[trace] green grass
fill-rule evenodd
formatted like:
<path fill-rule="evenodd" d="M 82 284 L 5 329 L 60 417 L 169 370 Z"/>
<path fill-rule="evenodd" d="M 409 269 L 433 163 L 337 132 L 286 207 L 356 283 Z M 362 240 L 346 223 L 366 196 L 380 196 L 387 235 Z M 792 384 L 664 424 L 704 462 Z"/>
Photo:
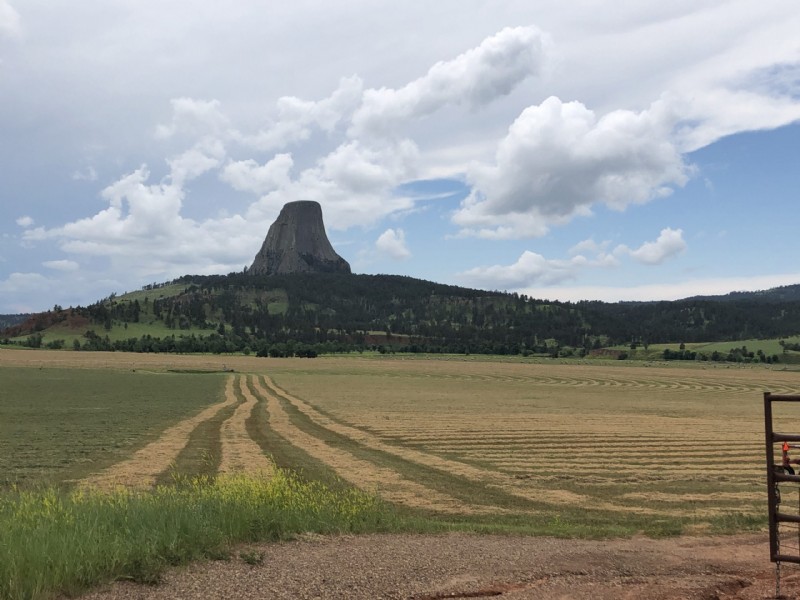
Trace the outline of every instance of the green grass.
<path fill-rule="evenodd" d="M 172 467 L 169 471 L 160 475 L 156 483 L 165 485 L 171 483 L 175 476 L 213 476 L 217 473 L 221 458 L 221 438 L 220 431 L 222 423 L 233 415 L 238 406 L 231 406 L 221 410 L 213 417 L 199 424 L 191 433 L 186 447 L 178 454 Z"/>
<path fill-rule="evenodd" d="M 52 598 L 59 594 L 74 595 L 100 582 L 122 579 L 154 583 L 166 567 L 202 558 L 223 558 L 229 556 L 232 543 L 286 539 L 299 532 L 315 532 L 324 534 L 390 531 L 404 527 L 403 522 L 374 496 L 355 490 L 334 491 L 320 483 L 307 483 L 283 472 L 267 480 L 241 476 L 185 480 L 174 486 L 161 486 L 150 492 L 128 492 L 120 490 L 112 494 L 88 492 L 66 494 L 51 488 L 28 491 L 6 491 L 0 495 L 0 600 L 36 600 Z"/>
<path fill-rule="evenodd" d="M 0 489 L 15 484 L 26 485 L 46 483 L 57 484 L 84 476 L 130 456 L 132 452 L 154 439 L 167 427 L 218 401 L 222 394 L 223 377 L 214 375 L 193 376 L 112 370 L 0 367 Z"/>
<path fill-rule="evenodd" d="M 139 290 L 126 293 L 116 297 L 115 301 L 126 301 L 133 302 L 137 300 L 142 304 L 145 302 L 145 298 L 149 299 L 150 304 L 154 300 L 161 298 L 167 298 L 176 296 L 182 293 L 190 286 L 184 283 L 179 284 L 172 284 L 150 290 Z"/>
<path fill-rule="evenodd" d="M 783 349 L 778 342 L 782 340 L 791 343 L 800 343 L 800 336 L 793 337 L 769 339 L 752 339 L 736 341 L 712 342 L 703 342 L 685 343 L 685 349 L 700 353 L 704 353 L 709 356 L 715 351 L 726 356 L 732 349 L 746 346 L 749 352 L 756 352 L 760 350 L 767 356 L 777 355 L 783 359 Z M 636 350 L 631 350 L 628 345 L 619 345 L 611 348 L 627 352 L 631 360 L 659 360 L 663 358 L 663 353 L 665 349 L 676 351 L 680 350 L 680 343 L 669 343 L 667 344 L 650 344 L 647 349 L 640 345 Z M 791 352 L 788 354 L 797 354 Z"/>

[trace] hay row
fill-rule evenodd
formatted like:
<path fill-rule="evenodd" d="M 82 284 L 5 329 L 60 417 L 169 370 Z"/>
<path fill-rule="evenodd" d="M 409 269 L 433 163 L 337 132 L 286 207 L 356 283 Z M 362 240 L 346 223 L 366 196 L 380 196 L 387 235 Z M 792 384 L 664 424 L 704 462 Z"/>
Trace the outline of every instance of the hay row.
<path fill-rule="evenodd" d="M 587 388 L 627 388 L 652 390 L 709 392 L 722 393 L 758 393 L 768 388 L 775 393 L 796 393 L 797 387 L 795 382 L 782 384 L 772 380 L 768 382 L 754 382 L 750 381 L 733 383 L 728 380 L 716 379 L 701 380 L 684 378 L 677 380 L 673 378 L 662 379 L 611 378 L 606 376 L 590 377 L 570 377 L 523 375 L 517 376 L 462 373 L 458 374 L 404 373 L 384 373 L 383 378 L 412 379 L 429 379 L 494 383 L 514 383 L 527 385 Z"/>
<path fill-rule="evenodd" d="M 246 422 L 257 406 L 258 400 L 250 391 L 245 382 L 245 376 L 238 376 L 238 383 L 240 391 L 245 401 L 237 407 L 233 415 L 224 422 L 220 430 L 221 448 L 221 456 L 219 468 L 219 473 L 240 473 L 261 474 L 269 477 L 274 471 L 274 464 L 263 452 L 262 448 L 249 435 L 246 428 Z"/>
<path fill-rule="evenodd" d="M 641 472 L 667 474 L 694 473 L 708 473 L 709 477 L 715 476 L 719 472 L 744 476 L 753 476 L 764 473 L 764 469 L 754 465 L 741 466 L 718 463 L 714 465 L 698 466 L 686 466 L 678 463 L 666 465 L 660 462 L 632 464 L 626 463 L 605 463 L 601 461 L 586 459 L 577 459 L 568 461 L 549 460 L 545 458 L 537 461 L 506 461 L 500 462 L 480 461 L 491 464 L 492 468 L 507 471 L 520 471 L 529 472 L 548 471 L 567 472 L 571 470 L 582 471 L 590 471 L 599 475 L 633 473 Z"/>
<path fill-rule="evenodd" d="M 586 447 L 542 445 L 495 443 L 491 445 L 482 445 L 436 446 L 437 450 L 444 453 L 452 452 L 465 455 L 500 458 L 508 457 L 554 455 L 567 452 L 570 456 L 576 455 L 605 457 L 612 456 L 617 459 L 629 457 L 632 461 L 651 455 L 699 461 L 724 459 L 731 460 L 751 459 L 763 453 L 763 449 L 753 447 L 749 448 L 745 447 L 732 452 L 722 449 L 710 452 L 706 450 L 690 450 L 683 446 L 664 445 L 657 448 L 633 449 L 602 444 L 594 447 Z M 395 440 L 402 443 L 401 439 Z"/>
<path fill-rule="evenodd" d="M 674 503 L 719 502 L 729 502 L 733 501 L 758 503 L 764 501 L 766 495 L 762 492 L 714 492 L 703 494 L 679 493 L 674 494 L 662 492 L 631 492 L 622 495 L 621 498 L 628 500 L 633 500 L 649 502 Z"/>
<path fill-rule="evenodd" d="M 371 449 L 387 453 L 412 462 L 437 469 L 475 481 L 485 482 L 492 481 L 499 482 L 497 474 L 478 467 L 429 454 L 415 449 L 387 444 L 374 434 L 334 421 L 321 413 L 306 402 L 277 387 L 268 377 L 264 377 L 265 384 L 275 394 L 284 397 L 296 408 L 319 426 L 355 441 Z"/>
<path fill-rule="evenodd" d="M 234 391 L 234 379 L 231 375 L 226 382 L 224 401 L 206 408 L 193 417 L 184 420 L 165 430 L 159 438 L 135 452 L 130 458 L 115 464 L 100 473 L 92 475 L 77 482 L 77 486 L 104 489 L 112 489 L 118 486 L 137 488 L 148 488 L 153 486 L 158 476 L 170 468 L 180 453 L 186 446 L 192 432 L 199 424 L 212 418 L 222 410 L 239 402 Z"/>
<path fill-rule="evenodd" d="M 756 442 L 753 435 L 746 439 L 735 436 L 714 438 L 704 443 L 698 443 L 696 438 L 675 439 L 671 436 L 663 436 L 659 439 L 616 439 L 606 440 L 600 435 L 593 436 L 594 442 L 577 444 L 568 440 L 566 435 L 560 438 L 543 437 L 551 432 L 530 429 L 524 437 L 518 436 L 508 437 L 488 431 L 471 435 L 462 435 L 451 437 L 432 435 L 424 436 L 404 435 L 402 423 L 398 425 L 394 433 L 386 433 L 372 428 L 358 427 L 380 438 L 402 444 L 425 447 L 429 446 L 441 451 L 459 452 L 471 449 L 511 448 L 516 451 L 537 450 L 552 452 L 561 452 L 605 450 L 612 452 L 646 452 L 673 449 L 689 453 L 696 452 L 700 454 L 725 452 L 735 450 L 739 452 L 759 454 L 763 453 L 763 443 Z"/>
<path fill-rule="evenodd" d="M 700 455 L 727 454 L 731 448 L 736 448 L 739 454 L 758 454 L 763 452 L 763 444 L 732 439 L 717 439 L 707 445 L 699 444 L 695 441 L 677 441 L 672 438 L 637 440 L 628 439 L 612 440 L 599 439 L 591 444 L 577 444 L 573 442 L 554 441 L 539 438 L 546 433 L 533 430 L 523 439 L 487 435 L 471 441 L 468 437 L 455 440 L 443 440 L 433 436 L 425 439 L 398 434 L 385 436 L 377 434 L 382 438 L 405 444 L 424 445 L 434 444 L 438 450 L 459 452 L 466 451 L 485 451 L 490 452 L 494 450 L 513 452 L 523 451 L 562 452 L 608 452 L 629 454 L 657 451 L 679 452 L 689 455 Z"/>
<path fill-rule="evenodd" d="M 289 443 L 301 449 L 317 460 L 331 468 L 339 477 L 355 486 L 377 493 L 387 501 L 428 510 L 453 514 L 498 513 L 496 508 L 482 508 L 468 505 L 450 496 L 403 477 L 397 472 L 389 468 L 377 466 L 370 462 L 356 457 L 347 451 L 334 447 L 296 427 L 291 421 L 276 396 L 262 386 L 258 378 L 252 377 L 250 383 L 258 396 L 266 400 L 270 429 Z"/>
<path fill-rule="evenodd" d="M 565 490 L 536 488 L 532 489 L 518 479 L 501 472 L 476 467 L 465 463 L 443 458 L 413 449 L 389 445 L 373 434 L 336 422 L 319 412 L 308 403 L 277 387 L 271 379 L 264 375 L 263 381 L 273 394 L 282 396 L 317 425 L 335 433 L 349 438 L 369 448 L 390 454 L 421 465 L 438 469 L 500 490 L 507 494 L 536 502 L 558 505 L 566 503 L 593 509 L 649 515 L 663 515 L 667 513 L 647 507 L 626 506 Z M 675 516 L 684 514 L 677 510 Z M 712 508 L 708 514 L 716 514 Z"/>

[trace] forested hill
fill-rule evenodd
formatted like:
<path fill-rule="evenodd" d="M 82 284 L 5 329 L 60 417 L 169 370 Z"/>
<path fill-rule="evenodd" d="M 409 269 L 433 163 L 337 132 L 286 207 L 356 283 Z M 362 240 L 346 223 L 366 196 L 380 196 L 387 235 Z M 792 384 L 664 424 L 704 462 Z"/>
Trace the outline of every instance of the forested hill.
<path fill-rule="evenodd" d="M 112 349 L 146 351 L 210 351 L 295 352 L 300 348 L 310 353 L 370 348 L 389 350 L 506 354 L 553 353 L 570 347 L 581 353 L 616 344 L 644 344 L 779 338 L 800 334 L 800 299 L 787 299 L 768 293 L 719 298 L 696 298 L 671 302 L 565 303 L 445 285 L 402 276 L 333 274 L 303 274 L 260 276 L 241 273 L 224 276 L 185 276 L 168 284 L 148 286 L 141 291 L 110 298 L 86 307 L 48 311 L 4 332 L 4 339 L 31 336 L 30 344 L 55 341 L 60 332 L 80 332 L 80 340 L 64 336 L 76 349 Z"/>
<path fill-rule="evenodd" d="M 800 284 L 794 285 L 782 286 L 766 290 L 750 292 L 732 292 L 725 295 L 711 296 L 698 296 L 690 298 L 689 300 L 711 300 L 723 302 L 740 301 L 754 301 L 760 303 L 800 302 Z"/>

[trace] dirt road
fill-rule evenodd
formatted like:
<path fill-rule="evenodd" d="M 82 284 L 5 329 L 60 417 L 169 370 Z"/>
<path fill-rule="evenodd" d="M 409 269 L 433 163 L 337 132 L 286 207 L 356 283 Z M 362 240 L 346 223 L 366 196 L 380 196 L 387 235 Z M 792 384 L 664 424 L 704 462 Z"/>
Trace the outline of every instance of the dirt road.
<path fill-rule="evenodd" d="M 775 567 L 769 562 L 766 533 L 720 537 L 688 537 L 656 540 L 640 537 L 625 540 L 595 541 L 543 538 L 449 534 L 445 535 L 376 535 L 345 537 L 310 537 L 286 543 L 254 545 L 238 548 L 231 560 L 202 563 L 168 572 L 161 584 L 152 587 L 119 582 L 85 596 L 83 600 L 138 599 L 304 599 L 308 598 L 437 600 L 446 598 L 563 599 L 615 600 L 620 599 L 688 599 L 751 600 L 775 597 Z M 800 567 L 783 565 L 782 591 L 786 598 L 797 598 L 800 593 Z M 244 552 L 251 559 L 252 565 L 241 558 Z"/>

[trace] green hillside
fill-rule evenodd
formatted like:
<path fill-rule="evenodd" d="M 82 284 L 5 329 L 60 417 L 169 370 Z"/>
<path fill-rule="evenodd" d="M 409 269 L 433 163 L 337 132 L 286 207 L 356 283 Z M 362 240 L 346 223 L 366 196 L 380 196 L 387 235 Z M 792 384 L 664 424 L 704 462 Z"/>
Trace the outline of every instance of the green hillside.
<path fill-rule="evenodd" d="M 186 276 L 171 282 L 108 298 L 86 307 L 53 310 L 35 315 L 5 331 L 0 341 L 33 347 L 150 352 L 240 352 L 279 356 L 351 351 L 469 353 L 529 356 L 586 357 L 683 360 L 792 361 L 797 351 L 792 347 L 800 338 L 800 300 L 782 300 L 789 294 L 784 287 L 778 296 L 765 292 L 720 300 L 711 298 L 664 302 L 611 303 L 595 302 L 568 303 L 534 299 L 521 295 L 462 288 L 406 277 L 385 275 L 301 274 L 266 277 L 238 273 L 225 276 Z"/>

